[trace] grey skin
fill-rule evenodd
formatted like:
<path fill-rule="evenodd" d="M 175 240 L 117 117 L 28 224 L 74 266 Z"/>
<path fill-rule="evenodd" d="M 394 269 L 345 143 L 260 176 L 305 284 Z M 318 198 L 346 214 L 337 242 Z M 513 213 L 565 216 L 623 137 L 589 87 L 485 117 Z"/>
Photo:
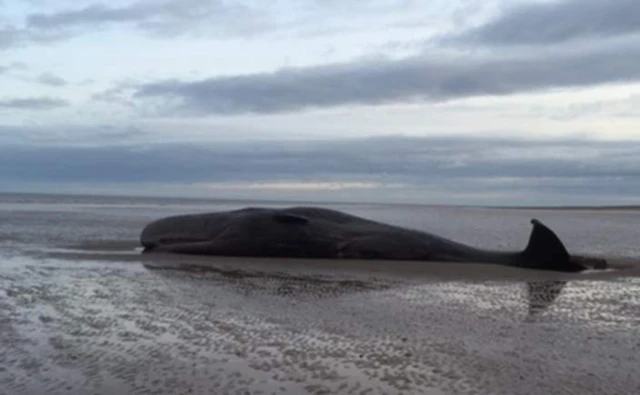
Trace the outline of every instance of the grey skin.
<path fill-rule="evenodd" d="M 248 208 L 224 212 L 175 216 L 154 221 L 145 227 L 141 235 L 141 242 L 145 252 L 167 252 L 171 253 L 222 256 L 275 257 L 339 259 L 367 259 L 466 262 L 483 262 L 517 267 L 570 272 L 577 272 L 587 268 L 571 257 L 556 234 L 538 220 L 532 219 L 533 228 L 527 247 L 521 252 L 508 252 L 483 250 L 427 233 L 385 224 L 329 209 L 310 207 L 294 207 L 284 209 L 262 208 Z"/>

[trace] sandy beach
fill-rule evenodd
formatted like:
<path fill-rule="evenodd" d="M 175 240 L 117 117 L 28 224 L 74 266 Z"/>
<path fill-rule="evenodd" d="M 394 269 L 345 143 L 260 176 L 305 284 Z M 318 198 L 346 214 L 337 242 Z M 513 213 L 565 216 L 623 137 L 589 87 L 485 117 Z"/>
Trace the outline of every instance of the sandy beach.
<path fill-rule="evenodd" d="M 136 236 L 142 224 L 173 208 L 155 207 L 98 206 L 26 206 L 0 210 L 0 331 L 2 338 L 0 357 L 0 395 L 65 394 L 281 394 L 628 394 L 640 391 L 636 368 L 640 362 L 640 268 L 633 254 L 607 254 L 607 242 L 579 249 L 579 226 L 567 243 L 582 253 L 608 256 L 613 269 L 575 274 L 549 273 L 480 264 L 220 258 L 189 257 L 139 253 Z M 399 213 L 418 213 L 455 219 L 460 211 L 407 209 L 381 213 L 402 223 L 405 219 Z M 605 235 L 621 241 L 635 225 L 617 221 L 616 213 L 592 219 L 611 228 L 626 226 L 624 231 Z M 592 220 L 591 214 L 562 212 L 566 225 Z M 475 209 L 465 213 L 481 220 L 485 212 Z M 520 242 L 518 236 L 502 240 L 510 246 Z M 511 211 L 501 211 L 501 222 L 516 214 Z M 499 234 L 503 226 L 499 221 L 493 230 Z M 524 218 L 531 212 L 516 213 Z"/>

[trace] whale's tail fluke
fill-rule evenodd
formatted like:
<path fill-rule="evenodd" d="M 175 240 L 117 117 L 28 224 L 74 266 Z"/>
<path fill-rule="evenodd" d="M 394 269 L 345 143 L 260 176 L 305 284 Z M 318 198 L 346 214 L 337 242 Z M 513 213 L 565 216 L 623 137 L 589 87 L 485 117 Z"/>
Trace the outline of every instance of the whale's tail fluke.
<path fill-rule="evenodd" d="M 522 256 L 525 266 L 530 268 L 544 270 L 550 270 L 568 272 L 578 272 L 586 269 L 586 267 L 572 260 L 564 245 L 554 232 L 537 219 L 532 219 L 533 229 L 526 249 L 522 252 Z"/>

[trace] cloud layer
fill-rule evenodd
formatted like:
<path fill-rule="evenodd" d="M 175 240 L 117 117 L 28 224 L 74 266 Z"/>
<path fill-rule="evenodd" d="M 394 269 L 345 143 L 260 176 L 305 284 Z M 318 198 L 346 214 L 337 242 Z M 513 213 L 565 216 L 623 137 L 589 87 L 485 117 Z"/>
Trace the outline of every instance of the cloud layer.
<path fill-rule="evenodd" d="M 45 85 L 53 86 L 55 87 L 59 87 L 67 85 L 67 81 L 60 77 L 51 73 L 42 73 L 41 75 L 36 78 L 36 81 Z"/>
<path fill-rule="evenodd" d="M 389 103 L 417 101 L 439 101 L 485 95 L 503 95 L 563 87 L 580 87 L 640 80 L 640 44 L 633 43 L 624 48 L 601 48 L 583 53 L 569 53 L 530 55 L 513 58 L 477 56 L 436 57 L 422 56 L 392 61 L 359 61 L 343 64 L 295 69 L 284 69 L 277 72 L 191 81 L 169 80 L 150 83 L 139 86 L 134 94 L 137 99 L 160 98 L 162 103 L 169 103 L 177 113 L 205 115 L 213 114 L 262 113 L 291 112 L 305 109 L 348 105 L 373 105 Z"/>
<path fill-rule="evenodd" d="M 575 40 L 596 39 L 606 38 L 624 35 L 633 35 L 640 34 L 640 2 L 633 0 L 567 0 L 546 2 L 519 4 L 508 9 L 494 20 L 462 34 L 460 40 L 475 44 L 504 45 L 526 45 L 557 44 Z"/>
<path fill-rule="evenodd" d="M 206 0 L 165 0 L 149 1 L 140 0 L 126 3 L 118 2 L 75 2 L 71 8 L 60 8 L 47 12 L 32 12 L 25 15 L 23 20 L 14 20 L 12 24 L 0 24 L 0 50 L 37 43 L 63 41 L 83 34 L 96 32 L 96 28 L 119 27 L 130 27 L 162 37 L 175 36 L 198 31 L 202 28 L 215 35 L 234 36 L 251 35 L 265 30 L 264 22 L 258 11 L 237 1 Z"/>
<path fill-rule="evenodd" d="M 571 195 L 577 204 L 597 201 L 604 196 L 614 196 L 620 201 L 631 200 L 640 193 L 640 143 L 602 143 L 579 141 L 546 141 L 528 142 L 500 139 L 436 139 L 390 137 L 380 138 L 308 142 L 221 143 L 213 145 L 154 145 L 139 147 L 110 146 L 82 148 L 17 146 L 0 148 L 0 179 L 5 185 L 15 181 L 98 184 L 102 183 L 123 184 L 205 185 L 212 191 L 249 191 L 257 196 L 271 188 L 314 191 L 319 197 L 331 188 L 308 188 L 314 185 L 338 185 L 335 189 L 374 190 L 380 201 L 389 200 L 389 190 L 402 192 L 403 188 L 425 198 L 435 192 L 472 196 L 486 194 L 499 195 L 509 200 L 521 195 L 570 204 L 566 197 Z"/>
<path fill-rule="evenodd" d="M 22 98 L 0 99 L 0 110 L 5 109 L 30 110 L 49 110 L 67 106 L 70 104 L 65 100 L 57 98 L 41 97 L 35 98 Z"/>
<path fill-rule="evenodd" d="M 608 84 L 635 82 L 640 79 L 640 39 L 633 39 L 640 31 L 640 3 L 634 0 L 567 0 L 550 2 L 520 2 L 505 8 L 493 18 L 470 30 L 446 32 L 441 40 L 430 43 L 422 54 L 392 60 L 380 58 L 356 59 L 346 62 L 251 73 L 195 79 L 173 78 L 138 84 L 131 94 L 138 101 L 136 108 L 157 107 L 159 114 L 176 116 L 295 112 L 309 109 L 355 105 L 375 105 L 412 102 L 435 102 L 469 97 L 518 94 L 561 88 L 577 88 Z M 59 40 L 102 27 L 130 27 L 169 35 L 179 35 L 186 31 L 196 32 L 200 25 L 229 30 L 285 28 L 293 19 L 277 18 L 278 5 L 260 7 L 249 2 L 210 0 L 162 0 L 106 3 L 86 3 L 72 8 L 27 14 L 22 28 L 6 26 L 0 30 L 0 46 L 30 41 Z M 299 17 L 321 7 L 312 1 L 284 2 Z M 390 4 L 402 8 L 402 2 L 374 1 L 357 7 L 361 12 L 388 10 Z M 554 44 L 534 51 L 513 51 L 495 46 Z M 44 72 L 37 80 L 52 86 L 65 86 L 64 79 Z M 344 5 L 328 4 L 324 9 L 354 10 Z M 475 52 L 461 51 L 460 46 L 473 44 Z M 586 46 L 570 44 L 579 39 L 590 39 Z M 123 102 L 130 103 L 129 97 L 121 97 Z M 600 42 L 615 37 L 614 42 Z"/>
<path fill-rule="evenodd" d="M 240 2 L 229 2 L 217 0 L 159 0 L 157 1 L 138 1 L 124 5 L 116 6 L 109 3 L 96 3 L 73 9 L 47 13 L 34 13 L 28 16 L 27 25 L 30 30 L 43 32 L 72 30 L 78 28 L 94 28 L 100 26 L 123 24 L 165 35 L 170 34 L 179 34 L 187 30 L 195 30 L 198 22 L 206 20 L 217 25 L 218 31 L 232 32 L 246 26 L 253 16 L 251 9 L 245 6 Z M 235 23 L 229 23 L 232 19 Z"/>

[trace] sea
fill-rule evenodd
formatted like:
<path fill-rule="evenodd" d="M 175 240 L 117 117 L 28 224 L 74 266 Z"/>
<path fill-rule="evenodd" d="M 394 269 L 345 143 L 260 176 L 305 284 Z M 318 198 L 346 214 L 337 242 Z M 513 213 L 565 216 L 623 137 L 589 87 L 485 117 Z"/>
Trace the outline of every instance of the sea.
<path fill-rule="evenodd" d="M 171 198 L 0 193 L 0 395 L 79 394 L 640 394 L 640 219 L 640 209 L 633 207 L 508 208 L 460 206 L 259 201 Z M 481 248 L 516 251 L 525 247 L 535 217 L 555 231 L 571 253 L 605 258 L 613 264 L 609 269 L 576 274 L 549 273 L 476 264 L 366 262 L 173 257 L 156 260 L 142 256 L 138 240 L 142 228 L 152 220 L 172 215 L 227 210 L 251 206 L 282 207 L 303 205 L 328 207 L 375 220 L 430 232 Z"/>

